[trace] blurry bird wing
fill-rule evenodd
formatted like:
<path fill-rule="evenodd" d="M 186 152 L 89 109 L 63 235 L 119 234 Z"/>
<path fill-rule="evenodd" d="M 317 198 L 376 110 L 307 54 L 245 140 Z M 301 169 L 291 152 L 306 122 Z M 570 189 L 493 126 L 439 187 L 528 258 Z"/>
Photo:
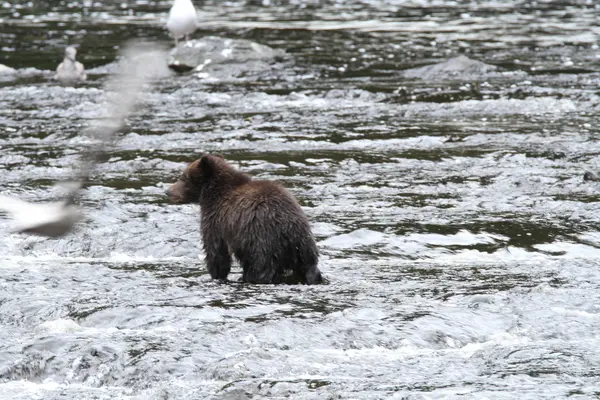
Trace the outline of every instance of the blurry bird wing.
<path fill-rule="evenodd" d="M 57 215 L 63 215 L 65 208 L 65 201 L 37 204 L 24 201 L 17 198 L 6 196 L 0 196 L 0 211 L 2 211 L 10 213 L 17 223 L 25 225 L 40 223 L 57 218 Z"/>
<path fill-rule="evenodd" d="M 62 202 L 60 203 L 54 203 L 47 205 L 45 212 L 45 218 L 31 219 L 17 221 L 17 225 L 14 230 L 14 232 L 34 234 L 42 236 L 53 237 L 58 237 L 63 236 L 68 233 L 74 228 L 76 223 L 82 219 L 82 215 L 78 208 L 70 206 L 66 208 Z"/>
<path fill-rule="evenodd" d="M 31 205 L 31 203 L 12 197 L 0 195 L 0 211 L 2 211 L 15 214 L 21 212 L 29 206 Z"/>
<path fill-rule="evenodd" d="M 77 72 L 81 80 L 86 80 L 87 76 L 85 69 L 82 63 L 78 62 L 75 63 L 75 64 Z"/>

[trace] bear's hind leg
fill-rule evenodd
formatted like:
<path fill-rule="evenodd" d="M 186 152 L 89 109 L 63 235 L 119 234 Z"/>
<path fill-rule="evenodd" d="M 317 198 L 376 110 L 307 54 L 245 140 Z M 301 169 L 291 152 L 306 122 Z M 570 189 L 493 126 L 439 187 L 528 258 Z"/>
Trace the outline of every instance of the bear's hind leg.
<path fill-rule="evenodd" d="M 243 281 L 248 283 L 261 284 L 275 284 L 280 283 L 280 277 L 277 270 L 275 266 L 272 266 L 270 262 L 262 263 L 252 262 L 248 260 L 246 262 L 242 262 L 243 272 Z"/>
<path fill-rule="evenodd" d="M 318 267 L 318 251 L 313 241 L 309 246 L 305 247 L 301 253 L 299 253 L 293 261 L 295 265 L 294 269 L 297 274 L 301 275 L 304 279 L 304 283 L 309 285 L 322 283 L 323 279 L 320 271 Z"/>
<path fill-rule="evenodd" d="M 253 268 L 248 268 L 248 272 L 244 271 L 243 277 L 243 281 L 248 283 L 259 284 L 277 284 L 280 280 L 278 275 L 273 271 L 257 271 Z"/>
<path fill-rule="evenodd" d="M 206 256 L 207 269 L 213 279 L 226 280 L 231 268 L 232 259 L 227 244 L 223 239 L 211 240 L 203 239 Z"/>
<path fill-rule="evenodd" d="M 305 283 L 309 285 L 318 284 L 322 283 L 323 279 L 320 271 L 317 265 L 310 265 L 307 267 L 303 268 L 305 271 Z"/>

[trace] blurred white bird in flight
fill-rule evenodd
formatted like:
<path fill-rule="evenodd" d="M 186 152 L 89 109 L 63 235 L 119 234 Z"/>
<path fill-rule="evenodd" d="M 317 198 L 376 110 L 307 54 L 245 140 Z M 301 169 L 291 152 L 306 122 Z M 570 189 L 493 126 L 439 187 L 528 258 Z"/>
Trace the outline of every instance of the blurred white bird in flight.
<path fill-rule="evenodd" d="M 197 29 L 198 25 L 198 20 L 196 10 L 191 0 L 174 0 L 173 4 L 169 12 L 168 20 L 166 26 L 170 33 L 175 40 L 175 45 L 177 46 L 179 38 L 183 37 L 187 40 L 189 40 L 189 35 Z"/>
<path fill-rule="evenodd" d="M 70 232 L 77 222 L 81 220 L 83 216 L 78 207 L 72 204 L 72 195 L 65 200 L 49 203 L 30 203 L 16 198 L 0 195 L 0 211 L 4 211 L 12 214 L 16 227 L 15 232 L 45 236 L 53 238 L 60 237 Z M 77 193 L 74 190 L 72 194 Z"/>
<path fill-rule="evenodd" d="M 101 140 L 98 144 L 84 152 L 80 170 L 73 182 L 66 182 L 59 184 L 68 190 L 66 197 L 60 201 L 48 203 L 31 203 L 4 195 L 0 195 L 0 212 L 5 212 L 11 214 L 16 225 L 13 232 L 26 233 L 49 237 L 60 237 L 72 231 L 76 224 L 83 216 L 80 210 L 73 202 L 78 192 L 89 179 L 100 157 L 105 154 L 107 144 L 116 138 L 116 134 L 122 127 L 125 119 L 131 112 L 145 83 L 168 73 L 166 62 L 166 54 L 157 43 L 143 42 L 133 42 L 125 47 L 119 71 L 107 81 L 106 91 L 114 93 L 113 100 L 109 105 L 107 116 L 101 123 L 89 127 L 87 134 Z"/>

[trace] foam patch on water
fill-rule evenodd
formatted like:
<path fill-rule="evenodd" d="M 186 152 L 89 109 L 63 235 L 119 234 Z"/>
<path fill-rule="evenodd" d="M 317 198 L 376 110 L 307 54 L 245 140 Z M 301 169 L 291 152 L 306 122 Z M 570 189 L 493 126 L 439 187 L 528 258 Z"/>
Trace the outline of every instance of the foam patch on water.
<path fill-rule="evenodd" d="M 571 316 L 585 318 L 595 319 L 600 318 L 600 313 L 592 313 L 580 310 L 568 309 L 561 307 L 553 307 L 550 309 L 558 314 L 559 314 L 567 316 Z"/>
<path fill-rule="evenodd" d="M 44 253 L 22 256 L 17 255 L 1 257 L 4 260 L 17 263 L 32 263 L 37 264 L 42 263 L 51 269 L 53 262 L 59 261 L 63 263 L 106 263 L 108 264 L 115 263 L 172 263 L 189 262 L 191 258 L 185 257 L 165 257 L 143 256 L 135 256 L 116 252 L 107 257 L 89 257 L 63 256 L 58 254 Z M 13 267 L 18 268 L 19 266 L 15 264 Z"/>
<path fill-rule="evenodd" d="M 416 103 L 399 108 L 405 112 L 407 117 L 412 117 L 418 115 L 427 115 L 437 117 L 450 117 L 454 118 L 458 115 L 462 116 L 477 115 L 492 115 L 496 116 L 509 115 L 561 114 L 579 111 L 581 108 L 574 100 L 568 99 L 557 99 L 550 97 L 542 97 L 538 98 L 524 99 L 464 100 L 453 103 L 440 104 L 438 103 Z"/>
<path fill-rule="evenodd" d="M 383 241 L 385 239 L 385 235 L 379 232 L 362 228 L 349 233 L 340 235 L 321 241 L 319 244 L 323 246 L 340 249 L 345 249 L 356 248 L 362 246 L 372 246 Z"/>
<path fill-rule="evenodd" d="M 77 383 L 60 383 L 48 379 L 41 382 L 34 382 L 27 380 L 17 380 L 0 383 L 0 394 L 4 395 L 13 400 L 45 400 L 49 398 L 57 398 L 62 397 L 69 393 L 75 396 L 85 396 L 85 398 L 93 398 L 99 400 L 131 400 L 134 398 L 126 394 L 132 391 L 125 387 L 115 387 L 105 386 L 101 388 Z"/>
<path fill-rule="evenodd" d="M 58 319 L 60 320 L 47 321 L 37 326 L 35 329 L 38 332 L 50 333 L 51 334 L 70 333 L 79 332 L 84 329 L 74 321 L 70 319 Z"/>
<path fill-rule="evenodd" d="M 600 248 L 584 244 L 560 241 L 556 241 L 551 243 L 535 245 L 534 247 L 541 251 L 547 252 L 556 257 L 565 257 L 570 259 L 583 258 L 597 259 L 600 258 Z"/>
<path fill-rule="evenodd" d="M 480 244 L 487 244 L 499 242 L 506 242 L 510 239 L 503 235 L 484 233 L 474 234 L 464 229 L 452 235 L 428 234 L 411 234 L 407 236 L 406 240 L 413 240 L 417 242 L 431 245 L 448 246 L 454 245 L 469 246 Z"/>

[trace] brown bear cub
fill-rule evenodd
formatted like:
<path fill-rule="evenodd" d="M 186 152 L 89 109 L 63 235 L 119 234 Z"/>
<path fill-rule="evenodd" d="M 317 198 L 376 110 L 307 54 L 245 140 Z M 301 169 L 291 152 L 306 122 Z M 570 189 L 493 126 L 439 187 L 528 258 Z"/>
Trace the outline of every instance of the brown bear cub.
<path fill-rule="evenodd" d="M 254 180 L 248 175 L 233 168 L 221 157 L 213 155 L 204 155 L 199 159 L 190 164 L 167 192 L 171 202 L 176 204 L 199 203 L 201 211 L 201 233 L 208 271 L 213 279 L 226 280 L 231 268 L 233 254 L 243 268 L 242 281 L 252 283 L 302 282 L 308 284 L 317 284 L 323 282 L 318 266 L 318 251 L 306 215 L 292 194 L 273 181 Z"/>

